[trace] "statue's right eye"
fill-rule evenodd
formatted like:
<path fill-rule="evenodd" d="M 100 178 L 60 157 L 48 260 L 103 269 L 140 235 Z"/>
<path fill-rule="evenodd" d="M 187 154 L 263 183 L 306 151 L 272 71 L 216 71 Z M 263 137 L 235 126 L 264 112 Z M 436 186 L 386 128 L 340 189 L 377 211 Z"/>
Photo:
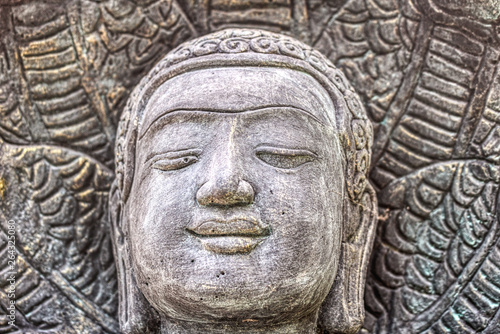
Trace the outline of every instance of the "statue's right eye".
<path fill-rule="evenodd" d="M 152 168 L 164 171 L 178 170 L 186 167 L 198 161 L 199 159 L 199 154 L 198 150 L 190 150 L 188 151 L 170 152 L 156 157 L 153 162 L 151 166 Z"/>

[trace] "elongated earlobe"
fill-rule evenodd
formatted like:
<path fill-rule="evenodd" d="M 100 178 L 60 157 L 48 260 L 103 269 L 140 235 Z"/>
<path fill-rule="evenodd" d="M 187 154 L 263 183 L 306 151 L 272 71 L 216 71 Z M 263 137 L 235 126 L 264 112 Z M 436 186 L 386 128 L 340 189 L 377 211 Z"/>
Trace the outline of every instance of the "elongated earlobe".
<path fill-rule="evenodd" d="M 128 251 L 127 234 L 127 223 L 120 192 L 115 181 L 112 186 L 109 199 L 109 212 L 114 253 L 117 270 L 119 295 L 119 320 L 121 333 L 126 334 L 152 334 L 160 332 L 160 323 L 159 318 L 156 312 L 149 304 L 137 286 L 133 269 L 131 265 L 130 256 Z"/>
<path fill-rule="evenodd" d="M 321 307 L 318 322 L 323 333 L 334 334 L 334 333 L 351 334 L 357 333 L 364 321 L 364 292 L 366 277 L 366 273 L 376 229 L 377 213 L 377 204 L 375 192 L 369 183 L 359 203 L 353 203 L 347 198 L 344 208 L 344 212 L 346 231 L 344 235 L 340 260 L 336 279 L 331 290 Z"/>

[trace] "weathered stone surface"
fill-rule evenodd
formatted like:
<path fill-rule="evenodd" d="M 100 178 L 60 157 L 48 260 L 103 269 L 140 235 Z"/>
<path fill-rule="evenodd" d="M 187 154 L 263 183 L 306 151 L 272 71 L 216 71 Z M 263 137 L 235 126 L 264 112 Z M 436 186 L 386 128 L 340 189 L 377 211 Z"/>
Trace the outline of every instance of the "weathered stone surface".
<path fill-rule="evenodd" d="M 16 327 L 9 327 L 7 317 L 0 316 L 0 332 L 53 332 L 96 333 L 115 332 L 118 325 L 116 273 L 109 266 L 111 262 L 107 213 L 107 195 L 113 176 L 113 150 L 118 120 L 131 91 L 154 64 L 182 42 L 226 27 L 255 27 L 294 36 L 321 51 L 343 71 L 358 93 L 374 126 L 374 149 L 370 178 L 378 193 L 380 219 L 365 299 L 367 308 L 366 333 L 497 333 L 498 329 L 499 289 L 497 214 L 498 188 L 497 168 L 500 161 L 499 44 L 498 1 L 427 0 L 211 1 L 186 0 L 112 1 L 75 0 L 34 2 L 26 0 L 0 0 L 0 185 L 2 240 L 2 275 L 8 271 L 8 221 L 13 218 L 17 227 L 18 309 Z M 0 312 L 7 316 L 9 282 L 1 276 Z"/>

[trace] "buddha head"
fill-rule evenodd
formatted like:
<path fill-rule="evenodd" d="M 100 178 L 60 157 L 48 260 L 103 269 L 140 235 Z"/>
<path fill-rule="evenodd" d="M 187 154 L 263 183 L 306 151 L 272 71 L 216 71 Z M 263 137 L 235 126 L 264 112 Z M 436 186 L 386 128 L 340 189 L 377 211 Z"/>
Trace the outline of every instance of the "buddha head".
<path fill-rule="evenodd" d="M 120 307 L 119 318 L 123 333 L 316 333 L 319 329 L 326 333 L 354 333 L 360 328 L 364 317 L 363 294 L 366 268 L 373 239 L 376 201 L 367 177 L 371 152 L 372 130 L 359 98 L 340 71 L 318 52 L 290 37 L 258 30 L 230 29 L 205 36 L 179 46 L 158 63 L 134 90 L 121 117 L 116 144 L 116 179 L 110 194 L 112 233 L 119 278 Z"/>

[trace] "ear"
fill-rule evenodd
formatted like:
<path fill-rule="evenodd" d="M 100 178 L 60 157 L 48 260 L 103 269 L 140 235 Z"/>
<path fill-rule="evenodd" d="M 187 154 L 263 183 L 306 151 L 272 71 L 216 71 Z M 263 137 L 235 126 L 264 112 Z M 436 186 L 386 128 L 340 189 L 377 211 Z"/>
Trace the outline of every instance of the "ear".
<path fill-rule="evenodd" d="M 323 333 L 338 333 L 353 334 L 358 332 L 364 322 L 364 293 L 367 267 L 375 234 L 377 215 L 377 205 L 376 194 L 368 183 L 359 203 L 354 203 L 347 199 L 344 208 L 345 228 L 340 259 L 336 279 L 320 310 L 318 324 Z"/>
<path fill-rule="evenodd" d="M 111 231 L 115 261 L 117 269 L 119 296 L 119 321 L 122 334 L 148 334 L 159 333 L 160 329 L 160 324 L 159 317 L 156 312 L 147 301 L 140 290 L 138 289 L 131 261 L 128 244 L 128 225 L 126 220 L 127 216 L 123 207 L 120 191 L 117 186 L 116 179 L 111 188 L 109 200 L 109 215 L 111 226 Z"/>

